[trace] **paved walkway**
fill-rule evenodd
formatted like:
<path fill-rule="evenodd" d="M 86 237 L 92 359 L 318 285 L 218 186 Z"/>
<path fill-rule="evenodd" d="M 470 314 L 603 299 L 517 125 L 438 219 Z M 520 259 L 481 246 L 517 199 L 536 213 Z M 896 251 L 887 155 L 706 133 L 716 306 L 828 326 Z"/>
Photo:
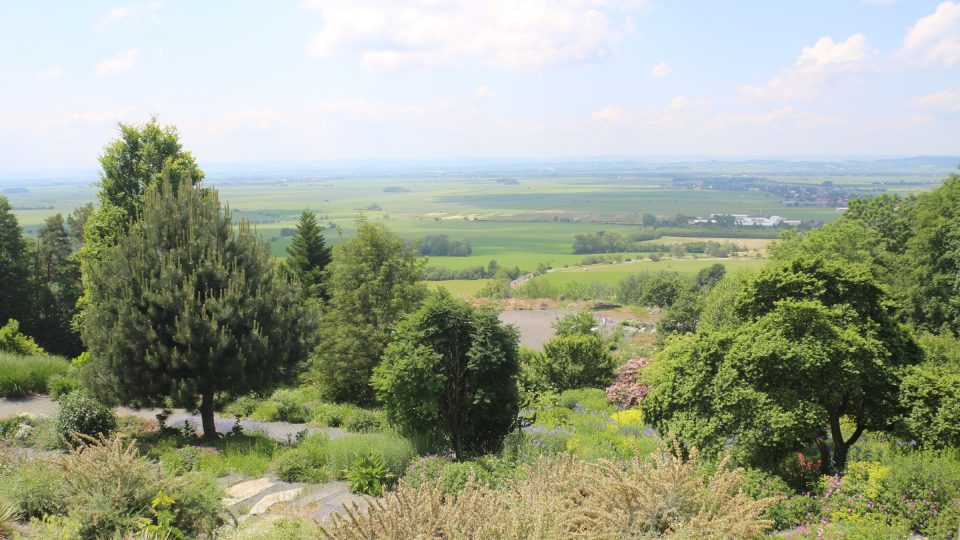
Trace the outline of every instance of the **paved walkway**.
<path fill-rule="evenodd" d="M 240 425 L 246 432 L 262 431 L 271 438 L 283 442 L 296 437 L 298 433 L 305 430 L 309 433 L 324 432 L 331 438 L 337 438 L 347 434 L 345 430 L 334 428 L 321 428 L 284 422 L 258 422 L 242 418 Z M 30 397 L 12 399 L 0 397 L 0 418 L 8 417 L 23 413 L 39 416 L 54 416 L 57 411 L 57 403 L 46 396 L 28 396 Z M 180 409 L 174 409 L 166 423 L 171 426 L 181 425 L 186 421 L 198 426 L 201 424 L 199 416 Z M 115 409 L 119 415 L 132 415 L 147 419 L 155 419 L 160 409 L 134 409 L 119 407 Z M 235 423 L 233 418 L 227 418 L 216 414 L 215 421 L 219 432 L 223 433 L 229 431 Z"/>

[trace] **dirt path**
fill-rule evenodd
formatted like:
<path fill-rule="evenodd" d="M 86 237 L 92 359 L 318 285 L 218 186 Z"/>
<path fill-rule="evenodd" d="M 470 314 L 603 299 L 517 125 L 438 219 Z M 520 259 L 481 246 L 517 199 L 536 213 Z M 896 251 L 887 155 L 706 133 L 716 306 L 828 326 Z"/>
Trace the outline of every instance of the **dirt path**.
<path fill-rule="evenodd" d="M 284 422 L 258 422 L 245 419 L 241 419 L 240 424 L 245 431 L 262 431 L 272 439 L 284 442 L 295 437 L 300 432 L 305 430 L 309 433 L 324 432 L 332 438 L 336 438 L 346 435 L 346 431 L 335 428 L 321 428 Z M 32 396 L 16 399 L 0 398 L 0 418 L 8 417 L 23 413 L 39 416 L 54 416 L 57 411 L 57 403 L 46 396 Z M 182 409 L 175 409 L 167 420 L 168 425 L 174 426 L 181 425 L 186 421 L 197 426 L 201 425 L 199 415 L 189 413 Z M 147 419 L 155 419 L 159 409 L 131 409 L 119 406 L 116 410 L 119 415 L 132 415 Z M 230 430 L 235 423 L 234 419 L 222 417 L 218 414 L 215 418 L 218 431 L 222 433 Z"/>

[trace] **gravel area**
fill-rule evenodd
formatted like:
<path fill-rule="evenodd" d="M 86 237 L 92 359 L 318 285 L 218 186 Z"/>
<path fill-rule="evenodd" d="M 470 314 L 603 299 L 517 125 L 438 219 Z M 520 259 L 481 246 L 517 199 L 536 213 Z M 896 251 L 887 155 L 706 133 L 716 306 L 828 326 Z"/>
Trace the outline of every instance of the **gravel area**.
<path fill-rule="evenodd" d="M 294 438 L 300 432 L 305 430 L 310 433 L 325 432 L 332 438 L 337 438 L 347 434 L 345 430 L 334 428 L 321 428 L 283 422 L 256 422 L 251 420 L 243 419 L 240 424 L 247 432 L 262 431 L 268 436 L 279 441 L 285 441 L 289 438 Z M 57 403 L 46 396 L 31 396 L 26 398 L 10 399 L 4 398 L 0 399 L 0 418 L 25 413 L 37 416 L 53 416 L 57 410 Z M 199 426 L 200 420 L 199 416 L 180 409 L 175 409 L 167 420 L 169 426 L 181 425 L 186 421 Z M 121 415 L 131 415 L 153 420 L 160 409 L 132 409 L 120 407 L 115 410 Z M 219 432 L 229 431 L 234 425 L 234 419 L 215 415 L 215 421 Z"/>

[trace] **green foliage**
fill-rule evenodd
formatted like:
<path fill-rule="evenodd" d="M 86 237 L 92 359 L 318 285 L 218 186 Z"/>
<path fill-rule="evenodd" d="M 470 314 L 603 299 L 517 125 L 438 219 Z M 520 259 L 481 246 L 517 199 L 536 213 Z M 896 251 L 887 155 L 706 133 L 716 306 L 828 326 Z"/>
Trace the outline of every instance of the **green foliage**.
<path fill-rule="evenodd" d="M 290 245 L 287 250 L 289 256 L 285 262 L 287 268 L 300 282 L 306 297 L 327 299 L 329 296 L 325 286 L 326 278 L 326 269 L 331 260 L 331 250 L 326 244 L 319 225 L 314 214 L 305 209 L 301 215 Z"/>
<path fill-rule="evenodd" d="M 322 386 L 325 398 L 338 402 L 369 403 L 373 401 L 373 390 L 370 385 L 370 378 L 388 343 L 393 325 L 415 309 L 427 291 L 419 279 L 426 262 L 398 236 L 381 224 L 358 219 L 356 236 L 336 246 L 330 267 L 329 290 L 331 295 L 328 309 L 323 320 L 321 345 L 315 350 L 308 379 Z"/>
<path fill-rule="evenodd" d="M 673 433 L 684 443 L 715 455 L 727 449 L 742 463 L 773 468 L 787 453 L 815 445 L 819 447 L 825 470 L 832 466 L 842 470 L 850 447 L 865 430 L 888 431 L 899 412 L 898 391 L 903 366 L 917 361 L 921 353 L 909 333 L 896 322 L 893 308 L 871 275 L 862 268 L 815 259 L 796 259 L 771 265 L 744 285 L 734 298 L 739 326 L 726 331 L 704 331 L 669 341 L 648 372 L 653 389 L 641 405 L 645 417 L 662 433 Z M 848 417 L 855 423 L 849 436 L 842 433 L 840 417 Z M 834 455 L 824 438 L 829 431 Z"/>
<path fill-rule="evenodd" d="M 117 427 L 117 418 L 114 412 L 100 402 L 80 391 L 76 391 L 60 398 L 58 412 L 55 421 L 55 429 L 58 435 L 69 443 L 77 442 L 75 434 L 88 437 L 109 436 Z"/>
<path fill-rule="evenodd" d="M 88 301 L 85 311 L 83 337 L 91 352 L 85 383 L 97 394 L 132 406 L 164 406 L 169 399 L 176 406 L 200 409 L 205 435 L 215 434 L 213 419 L 214 395 L 218 393 L 242 394 L 292 377 L 307 351 L 308 309 L 301 303 L 298 289 L 277 272 L 261 240 L 245 220 L 235 232 L 229 211 L 222 209 L 215 191 L 195 189 L 185 180 L 176 190 L 169 181 L 146 192 L 142 217 L 114 247 L 90 265 Z"/>
<path fill-rule="evenodd" d="M 214 477 L 221 477 L 233 473 L 254 477 L 265 475 L 279 451 L 279 443 L 261 434 L 231 434 L 219 439 L 200 441 L 193 434 L 188 437 L 166 435 L 152 446 L 148 455 L 159 460 L 166 471 L 175 474 L 182 474 L 193 471 Z"/>
<path fill-rule="evenodd" d="M 690 285 L 675 272 L 642 272 L 629 275 L 618 282 L 616 297 L 618 301 L 624 304 L 642 306 L 655 306 L 664 308 L 673 304 L 682 292 Z"/>
<path fill-rule="evenodd" d="M 11 319 L 28 320 L 32 313 L 30 298 L 30 263 L 26 242 L 23 236 L 23 232 L 7 198 L 0 195 L 0 281 L 3 285 L 0 289 L 0 321 L 5 321 Z"/>
<path fill-rule="evenodd" d="M 411 461 L 416 458 L 416 452 L 413 445 L 408 439 L 389 433 L 379 433 L 377 434 L 353 434 L 331 440 L 327 446 L 329 470 L 338 475 L 349 468 L 358 458 L 364 455 L 371 454 L 378 456 L 383 459 L 386 468 L 394 477 L 399 477 Z"/>
<path fill-rule="evenodd" d="M 18 320 L 10 319 L 4 326 L 0 327 L 0 352 L 5 352 L 25 356 L 45 354 L 45 351 L 30 337 L 25 335 L 18 330 L 20 326 Z"/>
<path fill-rule="evenodd" d="M 61 358 L 43 354 L 32 356 L 22 356 L 4 352 L 0 352 L 0 397 L 18 397 L 33 393 L 40 393 L 45 392 L 49 381 L 58 376 L 65 376 L 70 368 L 69 362 Z"/>
<path fill-rule="evenodd" d="M 723 264 L 717 263 L 699 270 L 696 276 L 694 285 L 697 290 L 707 290 L 711 289 L 725 277 L 726 273 L 726 268 Z"/>
<path fill-rule="evenodd" d="M 277 476 L 282 480 L 289 482 L 298 482 L 319 483 L 326 482 L 330 475 L 326 467 L 328 460 L 327 450 L 328 438 L 322 434 L 315 434 L 307 437 L 295 447 L 283 450 L 273 462 L 272 467 Z"/>
<path fill-rule="evenodd" d="M 903 379 L 900 391 L 900 399 L 905 411 L 903 418 L 904 437 L 917 442 L 922 448 L 944 448 L 960 446 L 960 372 L 941 365 L 923 365 L 910 368 Z"/>
<path fill-rule="evenodd" d="M 581 311 L 579 312 L 567 314 L 554 321 L 552 325 L 557 336 L 590 335 L 597 324 L 591 312 L 587 311 Z"/>
<path fill-rule="evenodd" d="M 79 335 L 72 327 L 72 320 L 78 311 L 77 302 L 81 294 L 80 265 L 73 253 L 81 245 L 74 240 L 79 231 L 68 231 L 63 217 L 59 214 L 48 217 L 40 228 L 35 252 L 34 277 L 36 294 L 34 316 L 30 329 L 38 341 L 50 352 L 67 356 L 75 356 L 83 350 Z M 70 222 L 77 226 L 76 221 Z"/>
<path fill-rule="evenodd" d="M 89 219 L 84 229 L 85 244 L 84 251 L 95 259 L 99 259 L 108 248 L 118 243 L 131 224 L 138 218 L 143 207 L 146 192 L 160 184 L 165 184 L 175 192 L 182 184 L 191 186 L 200 182 L 205 177 L 191 153 L 183 150 L 176 127 L 159 125 L 155 117 L 145 125 L 119 124 L 120 137 L 106 146 L 100 157 L 101 171 L 98 196 L 99 206 Z"/>
<path fill-rule="evenodd" d="M 695 333 L 703 308 L 703 300 L 699 294 L 689 291 L 685 291 L 680 294 L 672 305 L 665 310 L 657 325 L 657 337 L 660 341 L 667 336 L 674 334 Z"/>
<path fill-rule="evenodd" d="M 495 311 L 475 309 L 465 302 L 453 299 L 444 288 L 428 297 L 423 306 L 400 323 L 386 352 L 384 361 L 375 371 L 373 383 L 389 420 L 407 434 L 420 437 L 435 437 L 443 440 L 447 449 L 452 449 L 458 459 L 499 449 L 504 437 L 516 423 L 519 404 L 517 381 L 519 366 L 516 329 L 500 324 Z"/>
<path fill-rule="evenodd" d="M 67 373 L 58 373 L 50 376 L 47 380 L 46 389 L 49 396 L 52 400 L 57 400 L 61 397 L 83 388 L 79 378 L 72 367 Z"/>
<path fill-rule="evenodd" d="M 65 479 L 61 471 L 52 464 L 41 460 L 25 460 L 20 463 L 9 472 L 3 475 L 0 484 L 0 500 L 10 501 L 24 518 L 41 518 L 45 515 L 58 513 L 64 510 L 64 503 L 63 499 L 66 488 Z"/>
<path fill-rule="evenodd" d="M 784 530 L 794 528 L 805 523 L 809 523 L 819 510 L 817 506 L 817 498 L 806 495 L 797 495 L 791 487 L 779 477 L 756 469 L 746 469 L 744 473 L 744 481 L 742 488 L 745 493 L 755 500 L 771 497 L 779 500 L 767 509 L 764 516 L 773 522 L 772 530 Z"/>
<path fill-rule="evenodd" d="M 359 455 L 344 473 L 344 477 L 351 483 L 350 490 L 353 493 L 363 494 L 378 497 L 382 496 L 385 487 L 389 486 L 395 480 L 395 475 L 388 470 L 383 457 L 375 453 L 371 452 Z"/>
<path fill-rule="evenodd" d="M 879 461 L 853 462 L 844 476 L 823 477 L 818 490 L 820 515 L 829 520 L 845 524 L 870 523 L 897 527 L 932 538 L 952 538 L 960 521 L 960 508 L 956 503 L 960 490 L 960 458 L 955 451 L 945 452 L 924 452 L 895 453 Z"/>
<path fill-rule="evenodd" d="M 614 360 L 603 340 L 598 335 L 571 335 L 556 337 L 544 344 L 544 354 L 529 357 L 531 364 L 529 368 L 536 378 L 543 381 L 556 391 L 560 391 L 577 388 L 605 386 L 613 379 Z"/>

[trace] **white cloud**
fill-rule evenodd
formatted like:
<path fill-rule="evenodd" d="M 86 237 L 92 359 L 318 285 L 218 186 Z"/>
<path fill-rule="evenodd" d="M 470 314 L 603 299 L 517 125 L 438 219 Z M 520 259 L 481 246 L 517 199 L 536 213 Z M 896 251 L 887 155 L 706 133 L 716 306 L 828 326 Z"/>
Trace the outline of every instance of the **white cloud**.
<path fill-rule="evenodd" d="M 496 93 L 486 85 L 481 85 L 474 91 L 473 96 L 476 99 L 491 99 L 495 97 Z"/>
<path fill-rule="evenodd" d="M 666 61 L 662 61 L 651 69 L 651 76 L 658 78 L 665 78 L 670 76 L 672 72 L 670 65 Z"/>
<path fill-rule="evenodd" d="M 944 110 L 952 112 L 960 112 L 960 91 L 956 90 L 946 90 L 919 97 L 910 100 L 908 104 L 913 107 L 929 109 Z"/>
<path fill-rule="evenodd" d="M 792 67 L 781 71 L 761 85 L 741 87 L 738 92 L 741 97 L 749 99 L 767 99 L 775 97 L 786 100 L 808 99 L 816 95 L 823 84 L 832 77 L 857 71 L 863 68 L 865 61 L 869 59 L 872 53 L 868 47 L 866 37 L 862 34 L 853 34 L 841 43 L 827 37 L 820 38 L 813 46 L 805 47 Z"/>
<path fill-rule="evenodd" d="M 594 120 L 617 125 L 624 123 L 625 119 L 625 112 L 623 108 L 619 106 L 608 105 L 600 110 L 591 113 L 591 118 Z"/>
<path fill-rule="evenodd" d="M 115 24 L 122 23 L 126 23 L 130 24 L 137 23 L 146 18 L 156 19 L 158 13 L 163 7 L 163 3 L 158 1 L 136 4 L 132 4 L 119 6 L 108 11 L 90 27 L 92 31 L 102 31 L 107 29 Z"/>
<path fill-rule="evenodd" d="M 960 3 L 946 1 L 939 4 L 934 13 L 920 19 L 908 30 L 903 42 L 903 52 L 923 65 L 949 67 L 960 61 Z"/>
<path fill-rule="evenodd" d="M 470 60 L 514 70 L 533 70 L 556 64 L 596 62 L 612 54 L 617 45 L 631 29 L 629 14 L 645 3 L 633 0 L 527 0 L 520 2 L 509 0 L 426 0 L 410 3 L 403 3 L 380 0 L 314 0 L 303 3 L 304 7 L 319 10 L 323 26 L 307 40 L 307 49 L 314 56 L 323 57 L 345 50 L 359 50 L 364 67 L 379 70 L 447 66 Z"/>
<path fill-rule="evenodd" d="M 842 43 L 834 42 L 830 37 L 823 37 L 814 45 L 803 49 L 796 63 L 796 67 L 805 67 L 809 66 L 816 67 L 833 64 L 838 64 L 856 62 L 866 58 L 869 53 L 864 34 L 854 34 Z"/>
<path fill-rule="evenodd" d="M 97 76 L 107 76 L 131 71 L 137 62 L 140 52 L 138 49 L 130 49 L 111 58 L 102 61 L 96 64 L 94 71 Z"/>
<path fill-rule="evenodd" d="M 254 128 L 262 130 L 271 128 L 283 119 L 281 115 L 275 108 L 266 108 L 237 111 L 227 114 L 223 120 L 223 124 L 226 130 L 233 131 L 245 128 Z"/>
<path fill-rule="evenodd" d="M 59 65 L 54 65 L 41 70 L 35 73 L 34 78 L 41 80 L 56 80 L 60 78 L 63 73 L 63 68 Z"/>

